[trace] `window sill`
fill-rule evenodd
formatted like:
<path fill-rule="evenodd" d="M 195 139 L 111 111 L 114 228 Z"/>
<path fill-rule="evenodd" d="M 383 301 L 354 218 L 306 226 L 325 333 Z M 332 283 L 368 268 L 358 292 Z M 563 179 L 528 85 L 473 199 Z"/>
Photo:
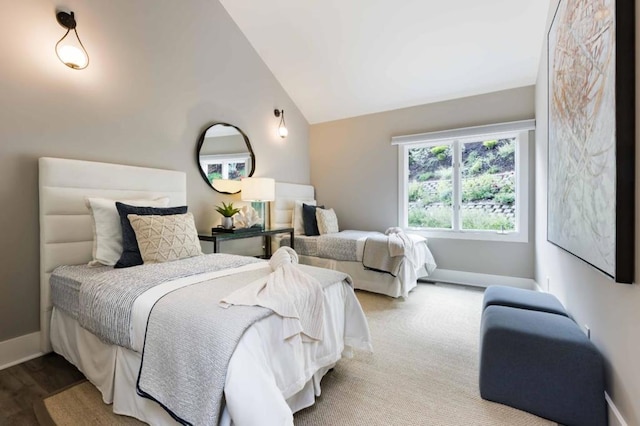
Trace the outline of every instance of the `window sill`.
<path fill-rule="evenodd" d="M 473 240 L 505 242 L 509 242 L 528 243 L 528 233 L 522 232 L 513 232 L 501 233 L 494 231 L 463 231 L 441 230 L 429 230 L 409 228 L 405 228 L 406 232 L 420 235 L 427 238 L 448 239 Z"/>

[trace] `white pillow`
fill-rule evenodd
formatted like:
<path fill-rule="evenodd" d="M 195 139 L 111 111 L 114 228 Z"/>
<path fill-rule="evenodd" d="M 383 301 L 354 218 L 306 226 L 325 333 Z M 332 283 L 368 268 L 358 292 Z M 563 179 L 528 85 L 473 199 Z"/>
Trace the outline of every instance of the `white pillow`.
<path fill-rule="evenodd" d="M 292 226 L 294 229 L 294 234 L 299 235 L 305 235 L 302 208 L 302 204 L 312 205 L 315 206 L 316 204 L 316 200 L 296 200 L 294 203 L 294 207 L 292 217 Z"/>
<path fill-rule="evenodd" d="M 155 263 L 166 262 L 190 257 L 202 255 L 201 247 L 192 213 L 171 215 L 147 215 L 143 216 L 132 214 L 126 215 L 135 233 L 139 249 L 144 263 Z"/>
<path fill-rule="evenodd" d="M 333 209 L 322 209 L 318 208 L 316 211 L 316 217 L 319 231 L 321 235 L 326 234 L 335 233 L 339 232 L 338 222 L 337 217 Z"/>
<path fill-rule="evenodd" d="M 116 264 L 122 254 L 123 249 L 122 240 L 122 229 L 119 215 L 115 205 L 116 201 L 135 206 L 162 207 L 167 207 L 170 200 L 167 196 L 162 198 L 141 200 L 129 200 L 123 199 L 117 200 L 102 198 L 86 198 L 85 203 L 88 208 L 92 218 L 94 235 L 93 244 L 93 260 L 89 262 L 89 266 L 96 266 L 101 265 L 112 266 Z"/>

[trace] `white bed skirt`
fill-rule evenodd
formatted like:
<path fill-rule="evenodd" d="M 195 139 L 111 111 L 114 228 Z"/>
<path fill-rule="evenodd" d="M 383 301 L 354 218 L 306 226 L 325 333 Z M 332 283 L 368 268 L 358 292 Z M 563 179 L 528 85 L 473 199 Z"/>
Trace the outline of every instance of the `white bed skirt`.
<path fill-rule="evenodd" d="M 349 261 L 342 261 L 312 256 L 299 255 L 299 261 L 303 264 L 336 270 L 346 273 L 353 279 L 354 288 L 381 294 L 396 298 L 401 296 L 407 297 L 408 293 L 417 286 L 417 279 L 429 275 L 424 266 L 417 271 L 406 261 L 401 265 L 399 274 L 396 278 L 390 274 L 375 271 L 364 268 L 361 262 Z"/>
<path fill-rule="evenodd" d="M 107 404 L 113 404 L 114 413 L 131 416 L 151 424 L 177 424 L 174 419 L 155 402 L 141 397 L 136 394 L 136 381 L 140 365 L 141 355 L 135 352 L 118 346 L 104 343 L 97 336 L 80 326 L 78 322 L 64 312 L 54 308 L 51 321 L 51 340 L 53 350 L 64 357 L 78 368 L 97 389 L 101 392 L 103 401 Z"/>
<path fill-rule="evenodd" d="M 350 326 L 358 328 L 358 321 L 349 321 L 350 309 L 325 309 L 325 339 L 312 350 L 305 350 L 303 355 L 307 360 L 307 365 L 312 365 L 312 371 L 306 371 L 294 377 L 304 377 L 304 381 L 280 383 L 286 376 L 291 357 L 301 356 L 291 344 L 290 355 L 286 346 L 280 346 L 276 357 L 271 357 L 264 348 L 269 346 L 268 337 L 280 317 L 273 315 L 257 322 L 244 334 L 230 361 L 225 388 L 226 404 L 219 424 L 238 426 L 256 424 L 255 414 L 259 412 L 261 425 L 282 425 L 291 424 L 291 413 L 313 405 L 316 396 L 320 395 L 320 381 L 342 356 L 351 356 L 351 347 L 360 348 L 370 347 L 370 343 L 362 340 L 360 330 L 349 331 Z M 51 321 L 51 341 L 54 351 L 76 366 L 101 393 L 104 403 L 113 404 L 113 413 L 134 417 L 153 425 L 177 424 L 173 418 L 155 402 L 137 395 L 136 383 L 140 367 L 141 355 L 131 350 L 102 342 L 99 338 L 80 326 L 78 322 L 64 312 L 54 308 Z M 357 300 L 350 289 L 351 295 L 346 295 L 342 285 L 334 285 L 325 290 L 325 307 L 343 307 Z M 256 381 L 256 377 L 265 377 L 266 363 L 270 363 L 268 375 L 275 368 L 281 376 Z"/>

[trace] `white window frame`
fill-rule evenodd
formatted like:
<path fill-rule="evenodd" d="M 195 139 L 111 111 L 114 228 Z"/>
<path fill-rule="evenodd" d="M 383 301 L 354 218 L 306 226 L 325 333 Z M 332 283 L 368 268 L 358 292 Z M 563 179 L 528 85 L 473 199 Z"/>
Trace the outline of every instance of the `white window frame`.
<path fill-rule="evenodd" d="M 526 120 L 516 122 L 504 123 L 412 135 L 392 137 L 392 145 L 398 145 L 399 189 L 399 209 L 398 213 L 399 221 L 398 226 L 406 230 L 432 238 L 440 238 L 495 241 L 512 242 L 528 242 L 529 236 L 529 130 L 535 130 L 535 120 Z M 460 229 L 460 211 L 462 192 L 460 167 L 461 162 L 459 145 L 462 143 L 504 138 L 516 137 L 515 163 L 516 197 L 516 218 L 515 231 L 471 230 Z M 410 148 L 439 145 L 452 143 L 454 148 L 452 155 L 453 169 L 452 178 L 453 192 L 452 196 L 453 222 L 453 229 L 428 229 L 408 228 L 408 152 Z"/>

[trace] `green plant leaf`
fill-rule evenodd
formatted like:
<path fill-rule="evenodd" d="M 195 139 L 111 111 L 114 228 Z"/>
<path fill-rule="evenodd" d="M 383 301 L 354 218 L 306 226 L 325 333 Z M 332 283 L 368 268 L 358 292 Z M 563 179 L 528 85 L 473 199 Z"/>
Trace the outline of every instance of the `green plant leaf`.
<path fill-rule="evenodd" d="M 216 206 L 215 208 L 218 213 L 225 217 L 231 217 L 240 211 L 241 209 L 233 207 L 233 203 L 231 201 L 228 205 L 224 202 L 222 202 L 222 206 Z"/>

